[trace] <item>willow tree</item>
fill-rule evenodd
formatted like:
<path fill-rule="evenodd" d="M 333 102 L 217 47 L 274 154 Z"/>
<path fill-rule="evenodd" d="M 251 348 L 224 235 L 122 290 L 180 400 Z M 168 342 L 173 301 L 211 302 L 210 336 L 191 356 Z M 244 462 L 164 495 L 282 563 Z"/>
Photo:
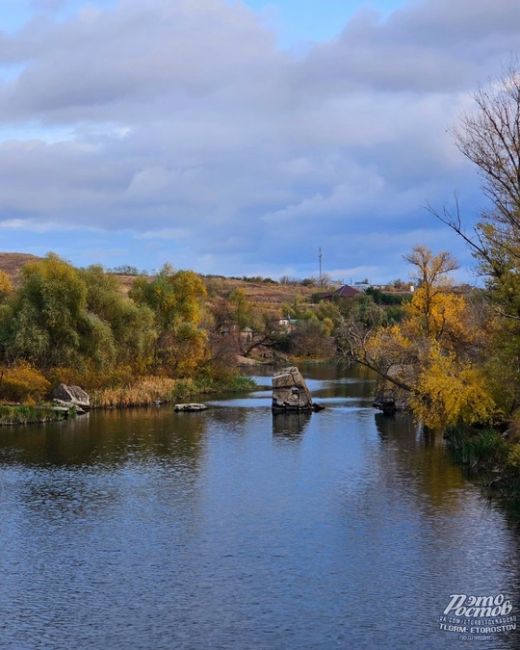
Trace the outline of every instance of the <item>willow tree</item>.
<path fill-rule="evenodd" d="M 155 368 L 175 376 L 184 376 L 192 374 L 205 359 L 207 352 L 207 336 L 203 324 L 205 312 L 206 288 L 202 278 L 192 271 L 175 271 L 166 264 L 156 277 L 151 281 L 145 278 L 136 278 L 129 296 L 138 304 L 148 306 L 154 314 L 157 331 L 154 356 Z"/>
<path fill-rule="evenodd" d="M 157 335 L 155 327 L 153 311 L 146 305 L 136 303 L 122 292 L 117 277 L 104 271 L 103 267 L 94 265 L 80 271 L 80 275 L 86 286 L 87 292 L 87 309 L 92 320 L 97 320 L 101 326 L 109 327 L 110 333 L 105 351 L 105 356 L 111 355 L 113 365 L 127 367 L 138 373 L 146 373 L 152 361 L 154 343 Z"/>
<path fill-rule="evenodd" d="M 26 360 L 40 367 L 46 368 L 58 365 L 77 365 L 81 355 L 81 350 L 84 339 L 90 332 L 90 325 L 86 308 L 87 289 L 77 270 L 53 254 L 40 261 L 29 263 L 23 268 L 21 286 L 13 296 L 9 310 L 2 325 L 2 342 L 6 361 Z"/>

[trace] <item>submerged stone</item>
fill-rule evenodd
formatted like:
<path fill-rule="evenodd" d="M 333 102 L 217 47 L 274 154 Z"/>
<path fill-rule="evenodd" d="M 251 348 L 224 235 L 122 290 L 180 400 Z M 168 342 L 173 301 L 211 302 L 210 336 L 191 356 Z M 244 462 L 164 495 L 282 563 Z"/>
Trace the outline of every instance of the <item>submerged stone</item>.
<path fill-rule="evenodd" d="M 206 410 L 208 408 L 207 405 L 198 403 L 188 403 L 184 404 L 176 404 L 173 409 L 177 412 L 197 412 Z"/>

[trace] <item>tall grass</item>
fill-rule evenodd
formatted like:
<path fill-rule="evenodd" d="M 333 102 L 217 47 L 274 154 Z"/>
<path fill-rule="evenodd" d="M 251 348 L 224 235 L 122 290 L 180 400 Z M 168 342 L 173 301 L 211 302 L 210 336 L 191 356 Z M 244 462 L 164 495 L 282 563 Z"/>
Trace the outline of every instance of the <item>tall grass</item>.
<path fill-rule="evenodd" d="M 111 408 L 126 408 L 136 406 L 150 406 L 172 401 L 176 384 L 176 380 L 165 377 L 155 377 L 151 376 L 138 379 L 136 382 L 118 387 L 114 387 L 103 388 L 92 391 L 90 395 L 92 407 Z"/>
<path fill-rule="evenodd" d="M 246 392 L 254 389 L 256 385 L 254 381 L 248 377 L 234 376 L 218 380 L 208 377 L 200 377 L 196 379 L 175 379 L 164 377 L 149 376 L 138 379 L 134 382 L 118 387 L 110 387 L 98 389 L 91 392 L 91 407 L 96 408 L 122 408 L 150 406 L 187 400 L 197 396 L 219 392 Z"/>
<path fill-rule="evenodd" d="M 52 422 L 66 419 L 75 416 L 75 409 L 70 409 L 69 411 L 57 410 L 51 405 L 44 404 L 36 406 L 22 405 L 12 405 L 0 404 L 0 426 L 7 425 L 24 425 L 28 424 Z"/>

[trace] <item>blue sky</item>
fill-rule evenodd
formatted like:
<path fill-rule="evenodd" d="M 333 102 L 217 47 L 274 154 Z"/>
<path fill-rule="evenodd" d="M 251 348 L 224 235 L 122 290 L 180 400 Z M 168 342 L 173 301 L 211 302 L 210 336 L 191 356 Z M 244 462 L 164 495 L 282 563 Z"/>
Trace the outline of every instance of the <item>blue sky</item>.
<path fill-rule="evenodd" d="M 271 2 L 263 0 L 248 0 L 247 4 L 266 18 L 276 30 L 281 44 L 290 47 L 308 41 L 322 41 L 335 37 L 341 30 L 349 18 L 360 8 L 372 8 L 387 13 L 402 4 L 397 0 L 373 0 L 369 2 L 363 2 L 359 0 L 327 0 L 323 2 L 316 0 L 284 0 L 277 2 Z"/>
<path fill-rule="evenodd" d="M 386 12 L 396 8 L 400 4 L 399 0 L 370 0 L 366 2 L 358 0 L 327 0 L 323 2 L 316 0 L 281 0 L 274 2 L 267 0 L 247 0 L 246 4 L 256 11 L 276 29 L 281 43 L 286 47 L 308 40 L 318 41 L 331 38 L 339 32 L 349 17 L 360 7 L 371 7 Z M 64 2 L 21 0 L 2 0 L 2 29 L 17 30 L 35 14 L 43 12 L 51 12 L 55 18 L 64 19 L 88 4 L 103 8 L 113 8 L 117 0 L 98 0 L 87 3 L 82 0 Z"/>
<path fill-rule="evenodd" d="M 307 276 L 317 273 L 317 248 L 323 247 L 325 268 L 336 278 L 385 281 L 408 273 L 401 257 L 416 243 L 453 250 L 466 268 L 472 262 L 464 247 L 423 209 L 427 202 L 441 208 L 458 193 L 468 225 L 475 221 L 483 204 L 475 172 L 455 148 L 449 131 L 472 104 L 472 94 L 479 83 L 487 83 L 520 48 L 520 6 L 517 0 L 433 0 L 313 1 L 121 0 L 86 3 L 81 0 L 0 0 L 0 249 L 41 254 L 52 250 L 80 265 L 100 262 L 110 267 L 128 263 L 151 271 L 167 261 L 178 267 L 231 275 Z"/>

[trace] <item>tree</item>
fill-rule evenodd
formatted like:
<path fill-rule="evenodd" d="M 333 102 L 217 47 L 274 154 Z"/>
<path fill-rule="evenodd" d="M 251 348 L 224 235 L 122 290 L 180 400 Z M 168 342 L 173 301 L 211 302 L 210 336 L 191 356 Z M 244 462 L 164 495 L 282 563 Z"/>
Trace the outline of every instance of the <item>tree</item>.
<path fill-rule="evenodd" d="M 14 298 L 9 319 L 3 330 L 4 355 L 9 362 L 17 359 L 30 361 L 40 367 L 49 367 L 62 364 L 73 365 L 78 364 L 83 337 L 89 334 L 90 326 L 86 310 L 87 289 L 77 270 L 53 254 L 49 254 L 44 260 L 28 264 L 22 270 L 22 285 Z"/>
<path fill-rule="evenodd" d="M 18 291 L 10 294 L 0 310 L 0 339 L 4 361 L 10 364 L 27 361 L 41 369 L 59 368 L 71 377 L 84 376 L 88 371 L 113 370 L 122 365 L 135 371 L 144 372 L 149 364 L 155 333 L 154 316 L 148 307 L 135 304 L 132 300 L 122 294 L 116 279 L 105 273 L 102 267 L 94 266 L 84 270 L 78 270 L 51 253 L 43 260 L 26 265 L 22 272 L 22 282 Z"/>
<path fill-rule="evenodd" d="M 345 356 L 374 371 L 384 380 L 410 396 L 410 404 L 417 417 L 433 428 L 461 422 L 472 423 L 476 415 L 481 421 L 491 416 L 494 405 L 481 372 L 474 367 L 473 349 L 480 333 L 472 320 L 472 307 L 464 297 L 453 293 L 448 276 L 456 267 L 455 261 L 445 252 L 435 255 L 423 247 L 417 247 L 405 258 L 413 265 L 420 286 L 405 309 L 405 318 L 398 324 L 385 323 L 377 305 L 351 313 L 340 328 L 339 345 Z"/>
<path fill-rule="evenodd" d="M 474 95 L 474 110 L 464 116 L 455 132 L 455 141 L 462 154 L 476 166 L 482 181 L 483 192 L 490 202 L 490 208 L 484 211 L 471 236 L 465 232 L 457 200 L 454 212 L 446 208 L 441 213 L 430 207 L 430 211 L 444 223 L 451 227 L 468 245 L 478 260 L 482 273 L 493 281 L 501 282 L 503 275 L 520 266 L 520 70 L 511 69 L 505 75 Z M 519 313 L 505 314 L 514 318 L 519 318 Z"/>
<path fill-rule="evenodd" d="M 104 357 L 115 363 L 127 365 L 141 372 L 145 371 L 150 363 L 153 352 L 153 346 L 157 336 L 153 312 L 149 307 L 143 304 L 137 304 L 122 293 L 117 278 L 104 271 L 103 267 L 95 265 L 79 272 L 87 287 L 87 307 L 91 320 L 96 326 L 95 330 L 100 334 L 105 331 Z"/>
<path fill-rule="evenodd" d="M 477 92 L 474 97 L 474 109 L 464 117 L 455 133 L 457 145 L 464 156 L 475 165 L 482 179 L 482 188 L 490 203 L 490 208 L 484 211 L 472 235 L 465 232 L 458 203 L 454 212 L 445 209 L 442 213 L 432 210 L 435 215 L 454 230 L 468 245 L 479 262 L 480 270 L 486 279 L 487 289 L 486 295 L 491 315 L 489 322 L 488 373 L 496 398 L 505 412 L 510 414 L 520 407 L 520 111 L 520 69 L 510 69 L 504 76 Z"/>
<path fill-rule="evenodd" d="M 151 309 L 154 315 L 157 328 L 157 335 L 154 354 L 155 368 L 173 375 L 190 375 L 200 364 L 207 354 L 206 333 L 202 326 L 205 308 L 206 288 L 202 278 L 192 271 L 175 271 L 166 264 L 152 281 L 142 277 L 136 278 L 129 295 L 138 305 L 145 305 Z"/>
<path fill-rule="evenodd" d="M 234 320 L 239 330 L 243 330 L 247 327 L 252 325 L 253 315 L 252 306 L 243 289 L 237 288 L 229 295 L 229 301 L 233 309 L 234 315 Z"/>
<path fill-rule="evenodd" d="M 501 255 L 520 259 L 520 71 L 512 69 L 503 77 L 485 89 L 479 90 L 474 97 L 476 108 L 472 113 L 466 115 L 456 133 L 456 142 L 463 155 L 476 165 L 482 178 L 484 193 L 491 202 L 492 210 L 484 213 L 484 220 L 478 227 L 478 243 L 474 244 L 476 251 L 485 259 L 489 256 L 490 271 L 500 273 Z"/>

